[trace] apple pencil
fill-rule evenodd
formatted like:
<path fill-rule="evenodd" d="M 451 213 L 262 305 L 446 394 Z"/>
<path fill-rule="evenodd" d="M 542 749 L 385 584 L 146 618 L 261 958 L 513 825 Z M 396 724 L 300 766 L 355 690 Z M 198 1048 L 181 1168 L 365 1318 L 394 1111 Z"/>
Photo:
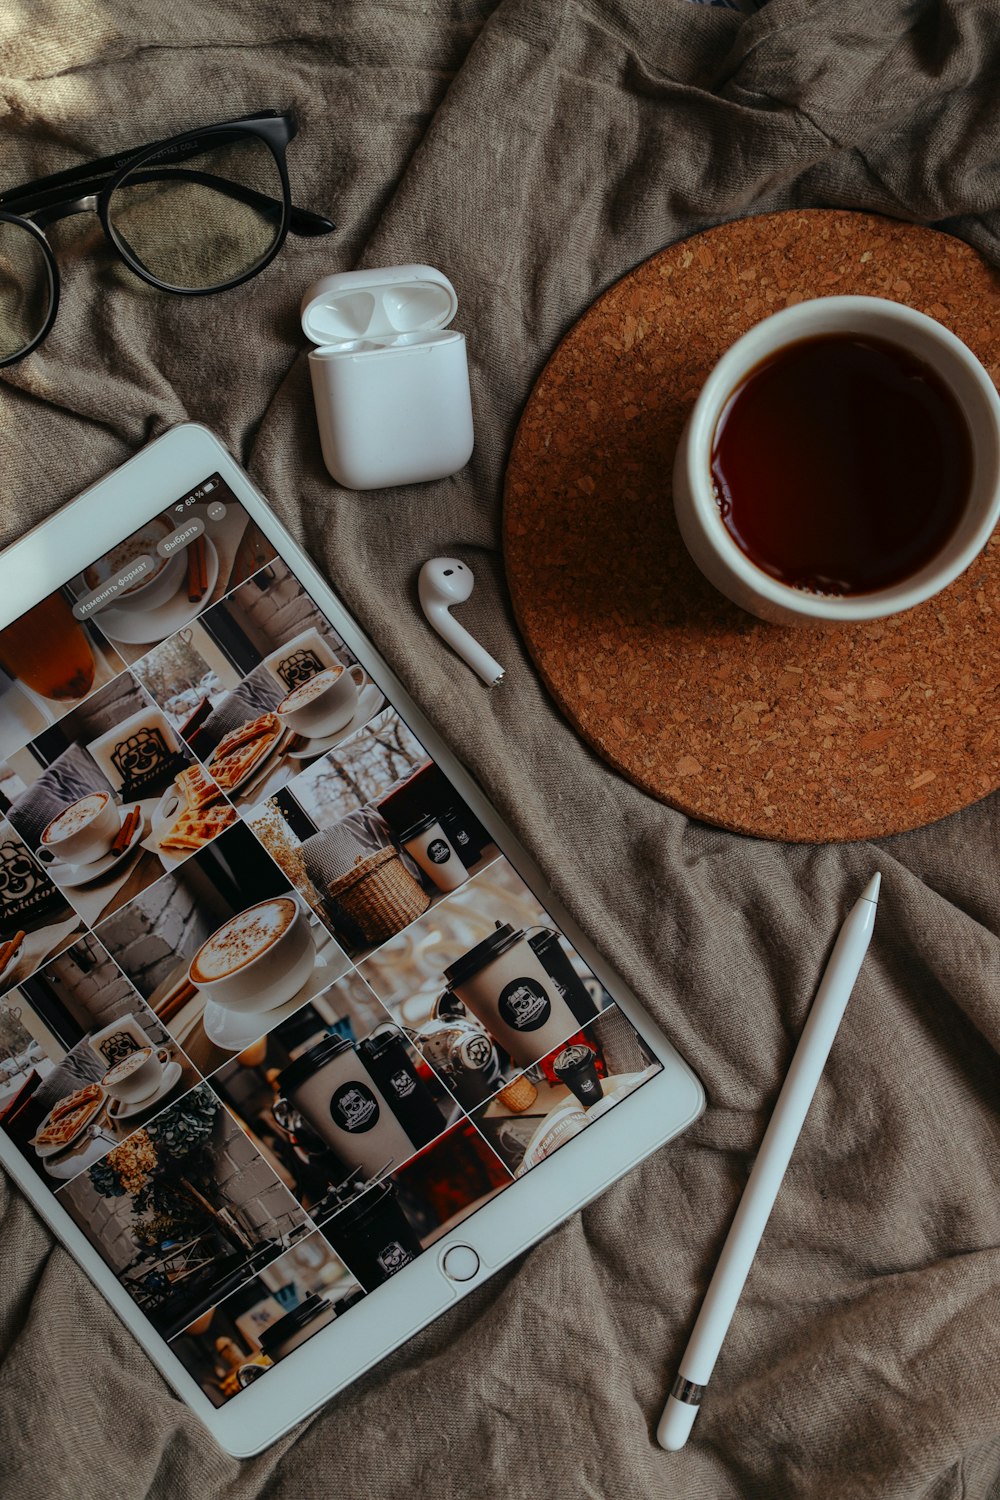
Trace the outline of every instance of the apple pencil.
<path fill-rule="evenodd" d="M 685 1446 L 768 1220 L 780 1186 L 867 951 L 874 926 L 881 875 L 876 872 L 852 908 L 839 933 L 698 1316 L 657 1429 L 657 1440 L 663 1448 L 675 1451 Z"/>

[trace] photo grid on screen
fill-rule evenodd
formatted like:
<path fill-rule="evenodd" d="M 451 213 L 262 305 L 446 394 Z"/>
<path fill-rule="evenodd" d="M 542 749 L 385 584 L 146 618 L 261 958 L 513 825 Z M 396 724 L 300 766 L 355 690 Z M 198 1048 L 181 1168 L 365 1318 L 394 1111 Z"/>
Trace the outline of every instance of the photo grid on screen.
<path fill-rule="evenodd" d="M 405 1267 L 463 1220 L 596 1121 L 661 1069 L 655 1057 L 510 864 L 482 823 L 220 477 L 215 473 L 0 632 L 0 1126 L 214 1405 L 224 1404 Z"/>

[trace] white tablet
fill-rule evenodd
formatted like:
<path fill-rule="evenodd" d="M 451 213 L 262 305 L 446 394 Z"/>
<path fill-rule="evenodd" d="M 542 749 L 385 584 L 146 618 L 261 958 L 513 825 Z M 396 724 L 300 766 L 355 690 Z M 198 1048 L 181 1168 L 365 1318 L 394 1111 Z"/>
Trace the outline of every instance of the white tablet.
<path fill-rule="evenodd" d="M 231 1454 L 258 1452 L 698 1116 L 702 1087 L 613 973 L 558 906 L 542 876 L 240 468 L 206 428 L 177 427 L 6 551 L 0 570 L 0 1160 L 186 1402 Z M 458 690 L 485 691 L 463 673 Z"/>

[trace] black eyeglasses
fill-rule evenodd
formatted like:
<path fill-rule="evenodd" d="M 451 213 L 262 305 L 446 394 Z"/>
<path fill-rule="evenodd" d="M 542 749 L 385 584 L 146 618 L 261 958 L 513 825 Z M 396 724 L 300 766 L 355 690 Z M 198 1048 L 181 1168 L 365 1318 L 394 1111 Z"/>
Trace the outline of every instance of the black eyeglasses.
<path fill-rule="evenodd" d="M 0 368 L 18 361 L 39 346 L 54 324 L 60 298 L 57 262 L 44 233 L 49 224 L 75 214 L 96 211 L 108 241 L 129 268 L 153 287 L 179 295 L 206 295 L 236 287 L 261 271 L 277 255 L 288 233 L 319 236 L 335 229 L 329 218 L 292 206 L 285 152 L 298 127 L 292 117 L 270 110 L 185 133 L 49 176 L 0 194 Z"/>

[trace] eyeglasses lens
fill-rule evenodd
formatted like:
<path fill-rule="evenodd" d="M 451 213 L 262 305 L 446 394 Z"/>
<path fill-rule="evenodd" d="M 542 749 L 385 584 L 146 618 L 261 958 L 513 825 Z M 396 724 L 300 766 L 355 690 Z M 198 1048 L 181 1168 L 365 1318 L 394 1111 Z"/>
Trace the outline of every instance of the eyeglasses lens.
<path fill-rule="evenodd" d="M 51 289 L 46 258 L 42 246 L 32 233 L 21 225 L 0 219 L 0 360 L 7 360 L 19 354 L 31 345 L 44 326 L 51 310 Z"/>
<path fill-rule="evenodd" d="M 280 235 L 284 214 L 284 191 L 277 162 L 267 144 L 256 136 L 233 131 L 156 160 L 156 152 L 140 160 L 113 193 L 109 205 L 109 224 L 122 252 L 159 282 L 183 291 L 210 290 L 226 286 L 254 271 L 268 256 Z"/>

